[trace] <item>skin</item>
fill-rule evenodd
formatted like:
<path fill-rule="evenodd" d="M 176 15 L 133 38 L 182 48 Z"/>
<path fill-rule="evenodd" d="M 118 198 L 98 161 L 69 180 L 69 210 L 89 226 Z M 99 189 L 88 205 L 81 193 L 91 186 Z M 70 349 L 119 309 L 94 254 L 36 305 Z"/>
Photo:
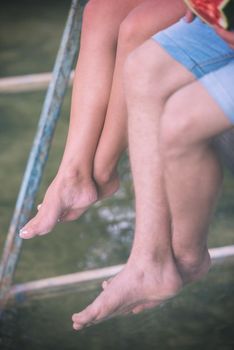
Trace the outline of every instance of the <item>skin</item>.
<path fill-rule="evenodd" d="M 127 114 L 122 82 L 123 70 L 123 65 L 129 53 L 156 32 L 168 26 L 173 23 L 184 14 L 185 8 L 181 0 L 173 0 L 166 2 L 162 0 L 130 0 L 126 1 L 104 0 L 92 0 L 87 5 L 84 14 L 81 39 L 81 47 L 76 69 L 72 97 L 70 124 L 63 158 L 56 176 L 46 193 L 38 214 L 23 227 L 20 232 L 21 238 L 28 239 L 36 236 L 45 234 L 52 230 L 58 221 L 68 221 L 76 219 L 86 211 L 88 207 L 97 201 L 109 196 L 116 192 L 119 186 L 119 180 L 117 172 L 117 165 L 120 157 L 127 146 L 126 124 Z"/>
<path fill-rule="evenodd" d="M 126 63 L 125 90 L 129 116 L 129 146 L 136 198 L 136 227 L 133 245 L 128 262 L 123 270 L 106 285 L 104 290 L 93 303 L 79 313 L 73 315 L 73 328 L 79 330 L 86 326 L 119 314 L 131 312 L 136 313 L 156 306 L 179 292 L 183 284 L 201 278 L 209 268 L 210 262 L 207 246 L 207 235 L 210 219 L 220 190 L 222 179 L 222 171 L 216 155 L 212 148 L 210 141 L 214 136 L 233 127 L 223 112 L 201 84 L 194 80 L 194 76 L 162 50 L 154 41 L 150 40 L 133 52 Z M 182 179 L 179 174 L 184 174 Z"/>
<path fill-rule="evenodd" d="M 231 127 L 226 118 L 203 88 L 194 81 L 193 76 L 169 57 L 150 40 L 136 52 L 132 56 L 133 63 L 129 58 L 125 72 L 125 88 L 129 117 L 129 131 L 130 151 L 136 197 L 136 230 L 131 254 L 123 271 L 110 281 L 103 284 L 104 290 L 93 303 L 80 313 L 73 315 L 73 326 L 76 330 L 119 314 L 137 313 L 145 309 L 154 307 L 178 293 L 184 284 L 198 279 L 208 271 L 210 264 L 206 241 L 209 221 L 220 188 L 221 176 L 219 164 L 207 139 Z M 98 41 L 91 31 L 89 23 L 83 29 L 83 39 L 81 49 L 86 59 L 79 58 L 73 91 L 70 126 L 66 148 L 58 174 L 49 189 L 37 216 L 24 227 L 21 233 L 21 238 L 29 238 L 46 233 L 52 229 L 58 220 L 72 220 L 78 217 L 94 202 L 112 194 L 117 190 L 119 182 L 116 170 L 116 165 L 121 153 L 126 147 L 126 109 L 121 81 L 123 74 L 123 65 L 129 53 L 146 39 L 146 32 L 130 45 L 126 35 L 126 27 L 120 24 L 126 14 L 130 12 L 129 7 L 124 16 L 112 26 L 116 29 L 109 37 L 102 26 L 101 46 L 95 47 Z M 172 23 L 185 8 L 181 8 L 164 22 L 157 22 L 157 28 L 152 26 L 147 32 L 148 37 L 160 29 Z M 188 115 L 188 110 L 196 95 L 210 108 L 206 111 L 197 109 L 195 115 Z M 101 90 L 97 78 L 94 83 L 92 78 L 97 72 L 101 62 L 106 62 L 104 78 L 104 93 L 98 94 Z M 139 7 L 130 13 L 135 17 L 138 8 L 144 20 L 147 13 L 152 16 L 152 24 L 157 20 L 151 6 L 146 13 L 140 7 L 144 2 L 138 1 Z M 90 71 L 85 70 L 87 58 L 98 52 L 99 61 L 91 65 Z M 198 175 L 202 172 L 206 173 L 200 197 L 192 190 L 200 185 Z M 171 123 L 175 113 L 183 105 L 184 109 L 179 110 L 180 122 L 171 132 Z M 201 122 L 204 112 L 208 113 L 208 119 L 205 130 Z M 184 130 L 193 132 L 181 143 Z M 193 128 L 184 122 L 188 119 L 193 121 Z M 183 181 L 177 177 L 178 172 L 184 173 Z M 227 42 L 232 46 L 232 39 L 228 34 Z M 157 7 L 159 18 L 164 18 Z M 137 17 L 136 25 L 142 31 Z M 103 16 L 99 15 L 99 22 L 103 22 Z M 106 59 L 105 51 L 110 61 L 101 61 Z M 158 58 L 150 62 L 149 57 Z M 92 88 L 91 97 L 88 82 Z M 139 52 L 145 53 L 140 59 Z M 156 5 L 156 1 L 146 3 Z M 194 220 L 194 212 L 199 213 Z M 165 9 L 165 1 L 162 8 L 167 13 Z M 108 55 L 104 48 L 108 48 Z"/>
<path fill-rule="evenodd" d="M 232 31 L 227 31 L 217 26 L 214 28 L 217 34 L 225 41 L 226 41 L 231 48 L 234 49 L 234 32 Z"/>

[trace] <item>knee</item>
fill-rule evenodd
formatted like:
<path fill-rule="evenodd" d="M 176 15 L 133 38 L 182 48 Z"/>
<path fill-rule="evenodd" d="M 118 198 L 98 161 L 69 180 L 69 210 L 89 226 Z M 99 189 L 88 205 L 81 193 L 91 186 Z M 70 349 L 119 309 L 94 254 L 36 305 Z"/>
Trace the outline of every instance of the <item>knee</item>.
<path fill-rule="evenodd" d="M 85 6 L 84 9 L 83 14 L 84 18 L 91 20 L 95 18 L 97 14 L 103 11 L 108 8 L 108 4 L 109 6 L 111 5 L 111 1 L 105 0 L 89 0 Z"/>
<path fill-rule="evenodd" d="M 100 1 L 101 0 L 89 0 L 87 4 L 85 5 L 83 13 L 83 24 L 87 25 L 90 24 L 90 26 L 92 22 L 96 16 L 98 5 Z"/>
<path fill-rule="evenodd" d="M 145 55 L 144 52 L 141 47 L 136 49 L 131 53 L 127 56 L 124 66 L 124 76 L 126 84 L 126 86 L 130 88 L 132 85 L 132 81 L 140 79 L 139 78 L 139 76 L 143 74 L 144 70 L 143 66 L 143 62 L 146 63 L 144 60 Z"/>
<path fill-rule="evenodd" d="M 95 27 L 95 32 L 99 30 L 103 27 L 103 23 L 108 23 L 109 25 L 109 22 L 114 13 L 115 9 L 114 8 L 114 3 L 113 1 L 105 0 L 89 0 L 85 6 L 84 9 L 83 13 L 82 26 L 82 32 L 85 28 L 86 30 L 90 29 L 94 34 L 94 29 Z"/>
<path fill-rule="evenodd" d="M 138 14 L 137 16 L 132 13 L 130 13 L 122 22 L 120 25 L 119 31 L 118 42 L 118 46 L 123 50 L 127 52 L 129 52 L 138 46 L 143 41 L 142 37 L 142 33 L 141 26 L 139 26 L 139 19 L 140 21 Z"/>
<path fill-rule="evenodd" d="M 166 79 L 164 74 L 162 74 L 162 70 L 164 70 L 164 63 L 162 58 L 161 60 L 160 52 L 157 53 L 157 44 L 151 41 L 153 40 L 148 40 L 142 45 L 133 51 L 128 55 L 124 65 L 124 85 L 126 94 L 133 92 L 139 96 L 150 97 L 156 98 L 164 96 L 166 92 L 164 88 L 164 82 Z M 152 56 L 152 54 L 152 46 L 154 52 Z M 154 58 L 156 53 L 157 59 Z"/>

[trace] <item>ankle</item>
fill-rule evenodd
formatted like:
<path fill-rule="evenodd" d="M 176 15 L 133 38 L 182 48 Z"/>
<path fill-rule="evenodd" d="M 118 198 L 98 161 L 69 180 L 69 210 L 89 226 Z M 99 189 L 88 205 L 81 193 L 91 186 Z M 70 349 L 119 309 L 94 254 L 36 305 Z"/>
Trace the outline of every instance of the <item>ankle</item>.
<path fill-rule="evenodd" d="M 100 186 L 104 186 L 108 184 L 113 181 L 116 177 L 118 177 L 116 169 L 114 168 L 103 167 L 103 168 L 95 166 L 93 176 L 96 183 Z"/>
<path fill-rule="evenodd" d="M 172 255 L 160 260 L 154 256 L 150 256 L 146 257 L 138 256 L 131 255 L 127 261 L 126 268 L 135 273 L 138 277 L 148 281 L 150 284 L 154 283 L 155 290 L 158 290 L 159 286 L 163 286 L 164 291 L 168 297 L 176 294 L 181 289 L 183 285 L 183 281 L 179 271 L 173 259 Z"/>
<path fill-rule="evenodd" d="M 58 177 L 61 178 L 67 182 L 68 181 L 73 181 L 75 180 L 77 182 L 93 182 L 91 175 L 91 172 L 88 170 L 76 167 L 66 166 L 68 167 L 61 165 L 58 172 Z"/>
<path fill-rule="evenodd" d="M 160 249 L 152 249 L 152 246 L 148 249 L 143 249 L 143 247 L 139 245 L 139 249 L 135 244 L 132 249 L 129 259 L 129 263 L 130 263 L 137 266 L 145 268 L 147 266 L 160 266 L 163 268 L 169 266 L 167 267 L 174 265 L 175 267 L 175 261 L 170 248 Z"/>
<path fill-rule="evenodd" d="M 209 253 L 207 248 L 204 249 L 198 252 L 186 252 L 186 253 L 177 255 L 175 258 L 176 263 L 180 272 L 183 277 L 185 283 L 186 283 L 197 280 L 207 273 L 208 272 L 211 265 L 211 261 Z"/>
<path fill-rule="evenodd" d="M 93 178 L 98 190 L 98 194 L 100 198 L 103 198 L 108 197 L 114 194 L 119 188 L 119 179 L 118 174 L 116 168 L 110 167 L 112 168 L 106 168 L 94 167 L 94 171 Z"/>

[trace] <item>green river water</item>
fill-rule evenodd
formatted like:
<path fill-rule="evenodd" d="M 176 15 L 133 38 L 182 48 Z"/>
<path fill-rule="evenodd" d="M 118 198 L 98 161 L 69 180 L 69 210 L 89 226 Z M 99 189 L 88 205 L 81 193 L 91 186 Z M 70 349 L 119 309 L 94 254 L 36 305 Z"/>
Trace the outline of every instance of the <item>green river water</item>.
<path fill-rule="evenodd" d="M 77 333 L 72 330 L 71 314 L 81 309 L 97 295 L 100 290 L 68 294 L 26 302 L 13 307 L 0 323 L 0 349 L 43 350 L 57 349 L 71 350 L 75 349 L 102 350 L 132 349 L 185 350 L 189 349 L 229 350 L 234 349 L 234 285 L 233 262 L 227 262 L 213 267 L 207 277 L 200 282 L 186 288 L 174 299 L 160 308 L 133 317 L 117 318 Z M 116 196 L 94 206 L 78 221 L 60 225 L 48 236 L 24 242 L 14 282 L 18 283 L 80 271 L 123 263 L 127 260 L 131 245 L 134 226 L 133 198 L 127 156 L 121 160 L 120 169 L 122 185 Z M 17 2 L 2 1 L 0 15 L 0 77 L 51 71 L 57 50 L 70 3 L 69 1 L 23 1 Z M 46 91 L 15 94 L 0 94 L 0 251 L 2 249 L 30 148 Z M 234 243 L 234 179 L 226 170 L 223 192 L 210 230 L 209 247 L 217 247 Z M 52 148 L 40 189 L 37 202 L 41 200 L 45 191 L 56 172 L 63 150 L 68 124 L 71 91 L 68 91 L 53 142 Z"/>

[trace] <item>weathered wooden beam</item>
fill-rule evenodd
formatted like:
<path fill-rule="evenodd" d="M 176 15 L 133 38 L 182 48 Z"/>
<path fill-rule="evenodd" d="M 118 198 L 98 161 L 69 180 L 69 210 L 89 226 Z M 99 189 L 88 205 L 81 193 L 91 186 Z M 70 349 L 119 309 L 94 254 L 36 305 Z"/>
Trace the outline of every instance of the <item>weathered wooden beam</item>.
<path fill-rule="evenodd" d="M 99 269 L 76 273 L 44 279 L 16 285 L 11 288 L 9 298 L 11 302 L 16 301 L 22 302 L 30 298 L 41 298 L 60 294 L 61 293 L 74 291 L 78 292 L 96 289 L 99 284 L 100 286 L 100 281 L 107 279 L 117 274 L 125 265 L 117 265 L 113 266 Z M 212 260 L 212 264 L 216 264 L 221 263 L 231 258 L 234 259 L 234 245 L 230 246 L 215 248 L 209 250 Z"/>
<path fill-rule="evenodd" d="M 52 79 L 52 73 L 47 72 L 47 73 L 32 74 L 20 76 L 14 76 L 10 77 L 0 78 L 0 93 L 12 93 L 27 92 L 39 90 L 47 88 Z M 70 77 L 69 84 L 73 84 L 72 83 L 74 76 L 74 71 L 72 71 Z"/>
<path fill-rule="evenodd" d="M 53 70 L 53 77 L 48 88 L 40 117 L 37 130 L 28 160 L 24 176 L 18 196 L 14 213 L 10 225 L 5 244 L 2 258 L 0 266 L 0 316 L 7 300 L 22 244 L 22 240 L 19 236 L 19 230 L 28 220 L 39 186 L 43 171 L 48 155 L 53 135 L 60 113 L 71 71 L 77 54 L 79 43 L 79 38 L 81 26 L 82 8 L 79 0 L 72 0 L 71 7 L 63 34 Z"/>
<path fill-rule="evenodd" d="M 210 257 L 211 255 L 212 265 L 221 263 L 226 260 L 232 258 L 230 259 L 234 258 L 234 245 L 229 245 L 231 246 L 226 246 L 222 247 L 214 248 L 209 249 Z"/>
<path fill-rule="evenodd" d="M 44 279 L 39 280 L 16 285 L 11 288 L 10 292 L 9 299 L 17 301 L 23 301 L 31 297 L 36 298 L 50 295 L 51 294 L 57 294 L 62 292 L 75 290 L 80 292 L 81 291 L 91 290 L 96 288 L 98 283 L 102 280 L 107 279 L 116 274 L 122 269 L 124 265 L 117 265 L 104 268 L 92 270 L 70 274 Z"/>

